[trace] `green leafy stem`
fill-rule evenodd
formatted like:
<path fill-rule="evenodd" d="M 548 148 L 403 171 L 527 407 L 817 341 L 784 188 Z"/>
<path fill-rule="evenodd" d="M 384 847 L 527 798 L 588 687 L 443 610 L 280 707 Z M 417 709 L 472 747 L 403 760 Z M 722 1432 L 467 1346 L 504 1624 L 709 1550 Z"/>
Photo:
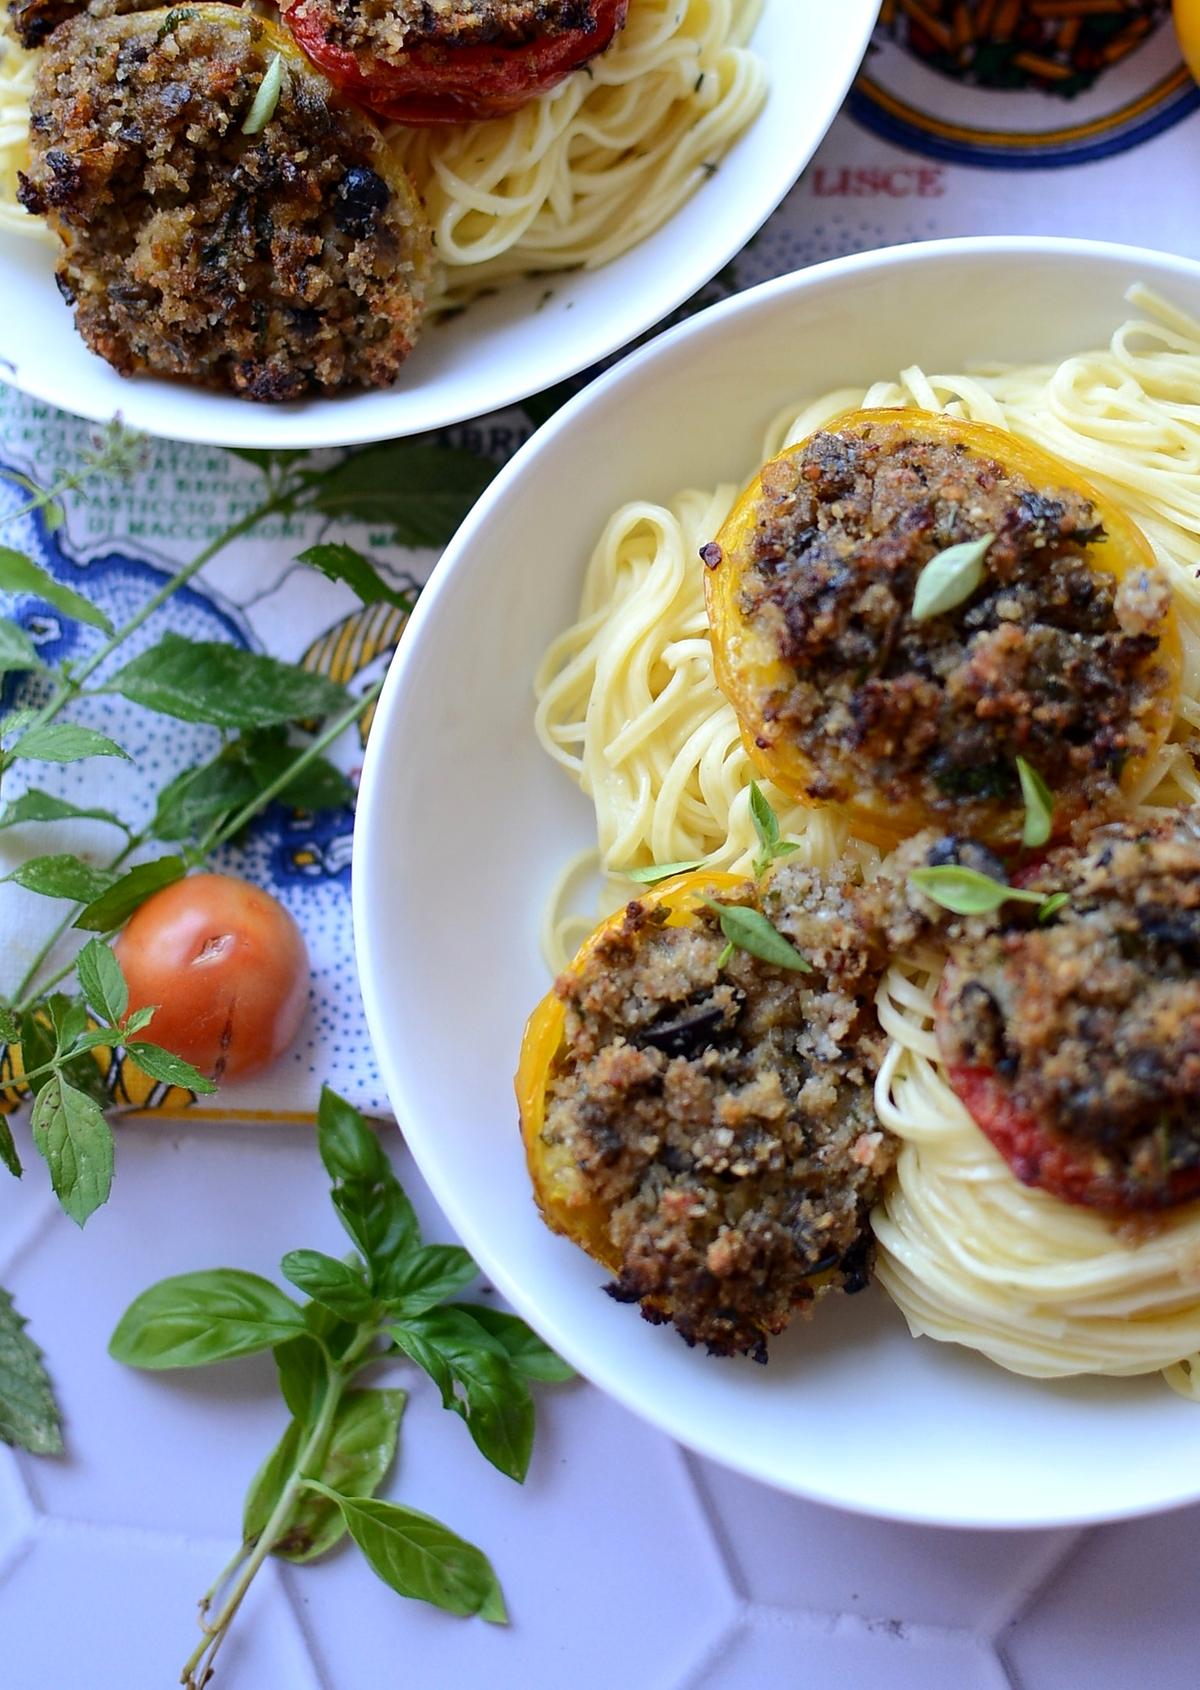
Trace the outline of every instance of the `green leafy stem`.
<path fill-rule="evenodd" d="M 531 1383 L 563 1382 L 573 1373 L 518 1317 L 486 1305 L 453 1300 L 478 1276 L 475 1263 L 461 1247 L 423 1244 L 415 1212 L 378 1141 L 356 1110 L 326 1087 L 318 1113 L 318 1148 L 331 1182 L 331 1201 L 355 1249 L 345 1260 L 307 1249 L 285 1255 L 281 1272 L 310 1299 L 300 1305 L 272 1282 L 252 1273 L 223 1269 L 171 1277 L 140 1295 L 121 1318 L 110 1342 L 110 1354 L 130 1366 L 152 1370 L 198 1366 L 271 1350 L 291 1419 L 251 1483 L 244 1505 L 241 1546 L 200 1602 L 201 1636 L 183 1667 L 182 1682 L 197 1690 L 212 1677 L 214 1660 L 258 1572 L 270 1554 L 300 1564 L 325 1554 L 348 1534 L 379 1578 L 400 1594 L 457 1614 L 505 1624 L 507 1612 L 497 1575 L 483 1552 L 425 1513 L 375 1496 L 393 1463 L 407 1394 L 358 1382 L 370 1367 L 406 1359 L 426 1372 L 485 1458 L 518 1484 L 526 1478 L 536 1429 Z"/>

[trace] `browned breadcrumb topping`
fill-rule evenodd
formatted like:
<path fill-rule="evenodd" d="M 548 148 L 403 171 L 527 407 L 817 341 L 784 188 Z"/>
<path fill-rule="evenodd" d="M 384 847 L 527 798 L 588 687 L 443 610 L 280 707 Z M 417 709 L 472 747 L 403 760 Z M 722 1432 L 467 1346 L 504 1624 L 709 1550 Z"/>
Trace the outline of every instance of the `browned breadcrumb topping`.
<path fill-rule="evenodd" d="M 1096 1147 L 1121 1164 L 1122 1173 L 1141 1189 L 1162 1181 L 1173 1171 L 1200 1167 L 1200 812 L 1193 810 L 1155 822 L 1124 821 L 1097 829 L 1082 852 L 1068 846 L 1050 853 L 1021 883 L 1039 891 L 1067 891 L 1071 901 L 1048 925 L 1008 904 L 992 920 L 992 930 L 951 949 L 955 988 L 938 1030 L 946 1060 L 994 1069 L 1010 1081 L 1016 1101 L 1063 1135 Z"/>
<path fill-rule="evenodd" d="M 368 119 L 337 100 L 325 79 L 296 52 L 286 52 L 278 105 L 260 134 L 240 132 L 275 50 L 256 16 L 231 8 L 200 12 L 184 7 L 133 16 L 77 19 L 56 29 L 45 51 L 32 102 L 30 170 L 21 180 L 20 199 L 29 210 L 46 215 L 65 243 L 56 276 L 86 343 L 123 373 L 146 370 L 228 388 L 260 400 L 292 400 L 309 392 L 391 384 L 413 345 L 422 314 L 431 238 L 411 189 Z"/>
<path fill-rule="evenodd" d="M 781 970 L 738 950 L 722 963 L 726 943 L 714 914 L 702 912 L 696 926 L 666 927 L 662 911 L 634 901 L 619 928 L 603 937 L 580 974 L 566 973 L 556 987 L 566 1007 L 567 1053 L 549 1087 L 543 1136 L 558 1160 L 574 1163 L 580 1197 L 603 1206 L 621 1267 L 610 1293 L 721 1355 L 744 1350 L 765 1361 L 767 1337 L 830 1291 L 855 1292 L 867 1283 L 872 1256 L 869 1215 L 894 1151 L 873 1115 L 870 1080 L 881 1049 L 872 1003 L 876 974 L 864 951 L 845 889 L 788 865 L 777 872 L 767 898 L 772 917 L 823 970 L 808 976 Z M 749 882 L 720 901 L 755 905 L 755 885 Z"/>
<path fill-rule="evenodd" d="M 595 0 L 301 0 L 294 13 L 318 20 L 327 40 L 351 51 L 364 52 L 385 60 L 421 46 L 454 48 L 492 44 L 510 46 L 596 27 Z"/>
<path fill-rule="evenodd" d="M 813 771 L 808 794 L 818 800 L 845 801 L 868 790 L 897 805 L 914 799 L 971 832 L 973 813 L 982 801 L 1018 798 L 1017 754 L 1027 758 L 1056 791 L 1094 809 L 1113 800 L 1124 763 L 1148 744 L 1145 727 L 1163 678 L 1150 658 L 1170 605 L 1169 588 L 1156 571 L 1117 580 L 1090 567 L 1086 553 L 1104 538 L 1089 501 L 1068 490 L 1035 486 L 958 444 L 916 439 L 901 421 L 823 432 L 764 471 L 754 559 L 742 582 L 741 609 L 795 674 L 795 685 L 772 696 L 765 713 L 768 731 L 795 741 Z M 985 558 L 985 580 L 966 604 L 918 623 L 909 615 L 919 574 L 937 552 L 989 533 L 997 535 Z"/>

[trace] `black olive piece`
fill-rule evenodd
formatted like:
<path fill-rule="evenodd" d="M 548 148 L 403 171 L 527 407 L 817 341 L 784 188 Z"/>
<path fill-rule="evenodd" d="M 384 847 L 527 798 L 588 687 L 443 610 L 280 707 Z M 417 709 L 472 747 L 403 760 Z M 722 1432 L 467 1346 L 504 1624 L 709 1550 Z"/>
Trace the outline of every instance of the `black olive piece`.
<path fill-rule="evenodd" d="M 845 1295 L 855 1295 L 868 1288 L 873 1261 L 873 1239 L 868 1235 L 855 1241 L 843 1255 L 840 1263 L 844 1278 L 842 1289 Z"/>
<path fill-rule="evenodd" d="M 652 1025 L 637 1036 L 639 1045 L 653 1047 L 672 1057 L 685 1057 L 695 1055 L 707 1045 L 726 1020 L 726 1011 L 723 1007 L 710 1005 L 680 1016 L 664 1024 Z"/>
<path fill-rule="evenodd" d="M 985 875 L 1003 884 L 1007 882 L 1007 872 L 1001 859 L 986 846 L 975 840 L 958 836 L 947 836 L 934 842 L 926 855 L 926 862 L 929 867 L 960 866 Z"/>
<path fill-rule="evenodd" d="M 381 177 L 367 167 L 353 166 L 347 170 L 333 192 L 333 215 L 335 223 L 341 232 L 356 237 L 365 237 L 373 232 L 378 215 L 388 206 L 392 192 Z"/>

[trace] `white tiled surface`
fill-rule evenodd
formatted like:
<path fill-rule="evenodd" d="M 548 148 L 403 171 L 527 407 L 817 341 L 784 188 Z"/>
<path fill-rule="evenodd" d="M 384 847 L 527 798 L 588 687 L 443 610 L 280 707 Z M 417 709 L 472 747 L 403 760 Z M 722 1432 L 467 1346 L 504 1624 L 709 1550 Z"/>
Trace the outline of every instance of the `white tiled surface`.
<path fill-rule="evenodd" d="M 529 1481 L 521 1490 L 486 1465 L 418 1376 L 386 1494 L 436 1514 L 487 1550 L 501 1574 L 513 1622 L 507 1630 L 451 1618 L 394 1596 L 345 1547 L 315 1567 L 266 1568 L 220 1659 L 217 1686 L 229 1690 L 814 1690 L 1130 1690 L 1194 1690 L 1200 1653 L 1200 1510 L 1083 1533 L 963 1534 L 868 1522 L 788 1499 L 687 1455 L 584 1384 L 539 1391 L 540 1432 Z M 107 1358 L 105 1340 L 129 1299 L 163 1274 L 225 1263 L 275 1275 L 280 1254 L 295 1246 L 341 1248 L 319 1164 L 305 1128 L 123 1127 L 114 1203 L 90 1222 L 86 1239 L 46 1201 L 37 1163 L 0 1211 L 0 1269 L 48 1354 L 67 1418 L 68 1455 L 41 1461 L 0 1450 L 0 1684 L 7 1690 L 169 1690 L 194 1640 L 194 1602 L 234 1548 L 244 1486 L 284 1421 L 268 1358 L 185 1374 L 137 1375 Z M 448 1237 L 397 1137 L 388 1143 L 432 1237 Z"/>

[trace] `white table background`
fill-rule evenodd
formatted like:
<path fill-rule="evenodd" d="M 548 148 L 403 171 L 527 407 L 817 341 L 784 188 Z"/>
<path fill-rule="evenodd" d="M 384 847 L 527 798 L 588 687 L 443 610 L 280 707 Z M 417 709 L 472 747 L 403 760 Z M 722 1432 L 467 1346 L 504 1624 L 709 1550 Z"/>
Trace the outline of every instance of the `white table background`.
<path fill-rule="evenodd" d="M 503 1582 L 513 1623 L 507 1629 L 452 1618 L 394 1596 L 348 1548 L 309 1568 L 266 1566 L 221 1656 L 217 1684 L 233 1690 L 681 1690 L 840 1690 L 861 1685 L 893 1690 L 1128 1690 L 1194 1690 L 1200 1659 L 1200 1509 L 1086 1532 L 963 1534 L 869 1522 L 779 1496 L 686 1454 L 584 1384 L 538 1390 L 540 1429 L 530 1479 L 521 1490 L 486 1465 L 424 1377 L 416 1377 L 387 1494 L 435 1514 L 490 1553 Z M 168 1690 L 195 1641 L 194 1603 L 236 1545 L 243 1490 L 285 1421 L 269 1357 L 184 1374 L 138 1375 L 108 1360 L 106 1338 L 130 1298 L 162 1275 L 225 1264 L 273 1275 L 290 1247 L 342 1247 L 309 1128 L 144 1124 L 121 1127 L 114 1199 L 81 1233 L 55 1209 L 35 1155 L 21 1187 L 0 1193 L 0 1274 L 48 1355 L 66 1418 L 67 1455 L 38 1461 L 0 1448 L 0 1683 L 8 1690 Z M 1200 114 L 1128 153 L 1068 170 L 986 171 L 918 160 L 843 118 L 783 213 L 738 269 L 738 284 L 837 252 L 948 232 L 1055 230 L 1200 253 L 1196 199 Z M 447 1236 L 397 1135 L 388 1145 L 433 1237 Z M 884 1415 L 887 1380 L 872 1380 Z"/>
<path fill-rule="evenodd" d="M 513 1623 L 506 1629 L 454 1618 L 398 1597 L 375 1579 L 352 1546 L 306 1568 L 266 1565 L 219 1659 L 217 1685 L 239 1690 L 834 1690 L 1076 1690 L 1195 1690 L 1200 1642 L 1197 1565 L 1200 1510 L 1082 1532 L 960 1533 L 872 1522 L 780 1496 L 691 1456 L 583 1383 L 536 1389 L 540 1424 L 530 1477 L 520 1489 L 485 1463 L 424 1376 L 411 1374 L 399 1458 L 383 1493 L 438 1516 L 487 1551 L 499 1571 Z M 107 1359 L 105 1341 L 129 1300 L 162 1274 L 227 1264 L 276 1277 L 280 1255 L 296 1246 L 341 1250 L 343 1242 L 308 1128 L 136 1125 L 121 1128 L 115 1198 L 81 1233 L 49 1201 L 34 1158 L 21 1202 L 0 1210 L 0 1272 L 49 1353 L 66 1420 L 67 1456 L 51 1461 L 0 1450 L 0 1681 L 7 1690 L 169 1690 L 194 1642 L 194 1603 L 236 1546 L 244 1488 L 286 1421 L 269 1356 L 179 1374 L 138 1374 Z M 431 1237 L 449 1237 L 398 1137 L 386 1140 Z M 884 1415 L 887 1381 L 874 1380 Z"/>

